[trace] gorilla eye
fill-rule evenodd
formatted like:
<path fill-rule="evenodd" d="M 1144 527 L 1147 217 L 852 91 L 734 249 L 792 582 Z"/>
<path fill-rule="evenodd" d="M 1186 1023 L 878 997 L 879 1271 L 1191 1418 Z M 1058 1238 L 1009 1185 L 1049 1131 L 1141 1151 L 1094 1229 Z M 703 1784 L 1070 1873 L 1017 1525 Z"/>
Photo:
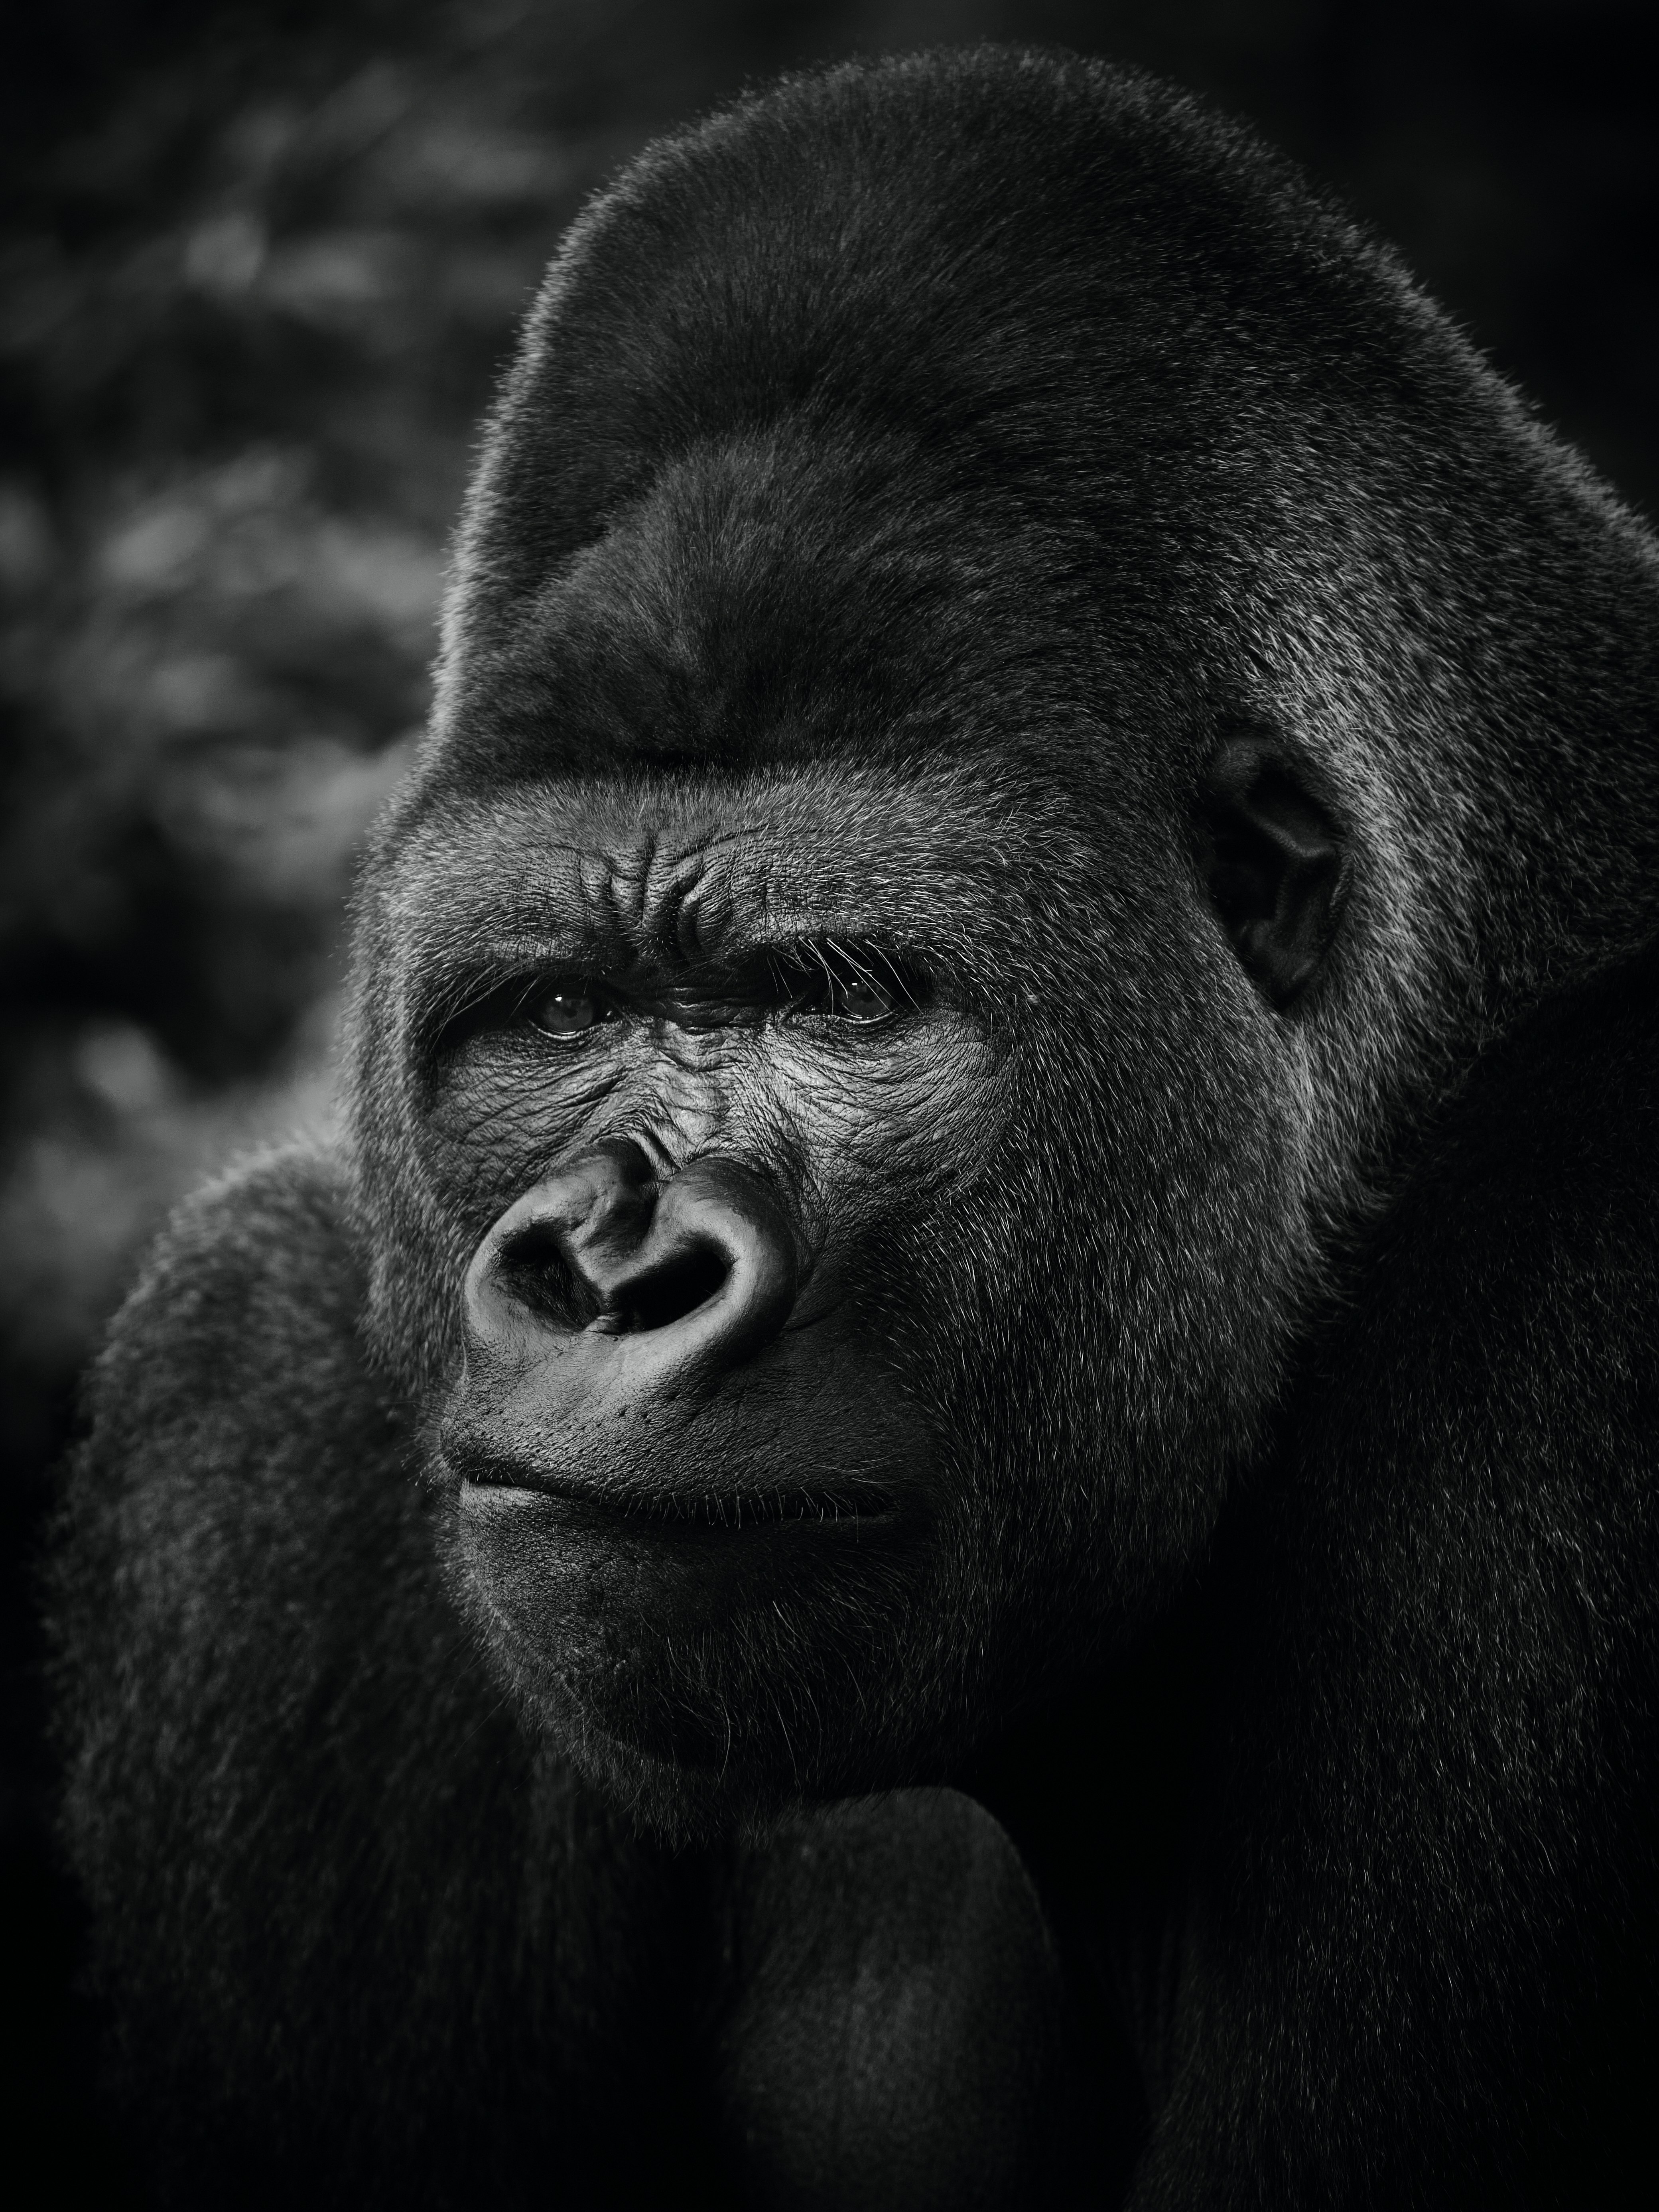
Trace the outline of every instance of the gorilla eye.
<path fill-rule="evenodd" d="M 905 957 L 879 944 L 861 941 L 853 946 L 828 938 L 805 941 L 775 950 L 769 955 L 769 993 L 784 1019 L 806 1018 L 870 1028 L 884 1024 L 896 1015 L 929 1005 L 934 996 L 931 979 Z"/>
<path fill-rule="evenodd" d="M 848 979 L 834 978 L 826 994 L 824 1011 L 853 1022 L 875 1022 L 884 1018 L 894 1011 L 896 1001 L 893 994 L 875 980 L 867 976 L 859 976 Z"/>
<path fill-rule="evenodd" d="M 775 983 L 788 1007 L 796 1013 L 871 1027 L 885 1022 L 902 1008 L 921 1005 L 929 994 L 924 980 L 882 946 L 862 944 L 854 948 L 828 939 L 797 945 L 775 963 Z"/>
<path fill-rule="evenodd" d="M 573 1037 L 586 1033 L 605 1019 L 606 1009 L 592 992 L 579 989 L 550 991 L 532 1003 L 527 1013 L 533 1024 L 547 1034 L 561 1037 Z"/>

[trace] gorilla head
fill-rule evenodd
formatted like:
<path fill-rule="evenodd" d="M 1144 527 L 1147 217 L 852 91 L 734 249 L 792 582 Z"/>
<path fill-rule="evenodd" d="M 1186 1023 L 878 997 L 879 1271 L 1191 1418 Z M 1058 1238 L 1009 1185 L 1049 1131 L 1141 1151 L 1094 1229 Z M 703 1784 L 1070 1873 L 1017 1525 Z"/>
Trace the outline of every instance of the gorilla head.
<path fill-rule="evenodd" d="M 671 1826 L 792 1793 L 848 1792 L 943 1770 L 1000 1715 L 1096 1662 L 1152 1617 L 1202 1553 L 1231 1481 L 1256 1451 L 1310 1291 L 1328 1280 L 1424 1085 L 1443 1082 L 1564 954 L 1583 962 L 1634 901 L 1629 760 L 1645 704 L 1624 660 L 1588 708 L 1563 678 L 1650 587 L 1637 538 L 1400 272 L 1259 149 L 1136 78 L 1079 62 L 990 53 L 840 70 L 783 86 L 647 155 L 578 222 L 536 306 L 489 433 L 455 566 L 433 738 L 368 866 L 356 947 L 356 1145 L 377 1356 L 422 1397 L 456 1587 L 524 1704 L 587 1771 Z"/>

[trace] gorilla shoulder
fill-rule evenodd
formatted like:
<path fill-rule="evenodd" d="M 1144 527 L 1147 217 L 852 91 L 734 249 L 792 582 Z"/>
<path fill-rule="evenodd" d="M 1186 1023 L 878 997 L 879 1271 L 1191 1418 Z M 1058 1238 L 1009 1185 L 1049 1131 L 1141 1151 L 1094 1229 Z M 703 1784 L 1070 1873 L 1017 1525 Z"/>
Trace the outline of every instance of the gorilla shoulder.
<path fill-rule="evenodd" d="M 289 1449 L 296 1421 L 318 1434 L 375 1402 L 388 1420 L 393 1400 L 373 1388 L 359 1355 L 356 1324 L 365 1287 L 348 1227 L 349 1181 L 338 1160 L 324 1150 L 296 1149 L 258 1157 L 204 1190 L 181 1209 L 152 1252 L 90 1382 L 88 1411 L 114 1462 L 156 1451 L 162 1439 L 196 1422 L 221 1421 L 226 1455 L 201 1462 L 229 1474 L 261 1452 Z"/>

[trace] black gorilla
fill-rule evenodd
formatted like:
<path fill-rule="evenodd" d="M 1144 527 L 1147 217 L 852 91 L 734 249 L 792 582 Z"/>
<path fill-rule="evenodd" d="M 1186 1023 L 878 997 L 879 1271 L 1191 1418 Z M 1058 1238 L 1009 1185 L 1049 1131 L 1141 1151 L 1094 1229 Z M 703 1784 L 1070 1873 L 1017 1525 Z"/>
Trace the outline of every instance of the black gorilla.
<path fill-rule="evenodd" d="M 1652 543 L 1370 243 L 1246 137 L 1139 76 L 1066 58 L 990 52 L 836 70 L 788 82 L 645 155 L 578 222 L 528 322 L 460 532 L 431 739 L 366 867 L 358 915 L 347 1146 L 258 1161 L 185 1209 L 114 1329 L 67 1505 L 57 1595 L 72 1850 L 88 1892 L 123 2090 L 176 2191 L 219 2203 L 943 2204 L 1128 2201 L 1139 2207 L 1586 2201 L 1629 2147 L 1654 2063 L 1659 1673 L 1659 566 Z"/>

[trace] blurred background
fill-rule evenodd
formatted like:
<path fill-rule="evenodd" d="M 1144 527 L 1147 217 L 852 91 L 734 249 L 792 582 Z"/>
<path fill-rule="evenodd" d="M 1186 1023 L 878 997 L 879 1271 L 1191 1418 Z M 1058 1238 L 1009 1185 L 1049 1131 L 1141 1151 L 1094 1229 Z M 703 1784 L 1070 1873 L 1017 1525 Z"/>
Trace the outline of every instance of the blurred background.
<path fill-rule="evenodd" d="M 421 726 L 445 548 L 474 433 L 531 288 L 580 200 L 647 137 L 781 68 L 840 54 L 994 38 L 1060 43 L 1146 64 L 1255 122 L 1396 243 L 1427 285 L 1637 505 L 1659 503 L 1656 278 L 1659 146 L 1649 0 L 329 0 L 329 4 L 219 6 L 206 0 L 0 0 L 0 1896 L 5 1902 L 0 1994 L 19 2045 L 0 2076 L 21 2102 L 9 2141 L 51 2142 L 55 2203 L 86 2189 L 134 2202 L 81 2090 L 85 2029 L 70 1995 L 75 1916 L 52 1861 L 29 1565 L 82 1367 L 144 1240 L 179 1194 L 246 1143 L 327 1120 L 344 898 L 356 848 Z"/>

